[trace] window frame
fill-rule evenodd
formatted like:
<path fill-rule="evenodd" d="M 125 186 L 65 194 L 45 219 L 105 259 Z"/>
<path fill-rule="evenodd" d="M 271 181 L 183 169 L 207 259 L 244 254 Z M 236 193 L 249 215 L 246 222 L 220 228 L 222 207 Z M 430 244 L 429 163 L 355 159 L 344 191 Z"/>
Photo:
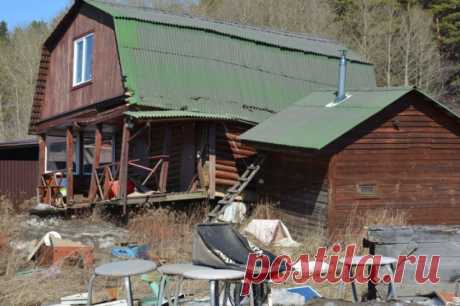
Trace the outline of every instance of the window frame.
<path fill-rule="evenodd" d="M 72 82 L 72 87 L 74 88 L 92 82 L 94 78 L 94 31 L 77 38 L 73 40 L 73 61 Z M 85 81 L 86 70 L 87 66 L 86 63 L 87 49 L 86 51 L 87 45 L 87 39 L 91 36 L 93 40 L 93 44 L 92 55 L 93 61 L 91 66 L 92 72 L 91 78 Z M 78 53 L 77 49 L 80 42 L 84 43 L 83 44 L 82 51 L 81 70 L 81 74 L 82 78 L 80 82 L 77 82 L 77 59 Z"/>

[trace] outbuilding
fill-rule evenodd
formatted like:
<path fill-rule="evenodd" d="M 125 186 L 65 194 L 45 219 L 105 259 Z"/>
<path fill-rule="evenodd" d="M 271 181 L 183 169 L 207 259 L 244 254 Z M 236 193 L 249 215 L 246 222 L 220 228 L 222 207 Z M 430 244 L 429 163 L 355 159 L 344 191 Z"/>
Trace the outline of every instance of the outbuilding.
<path fill-rule="evenodd" d="M 264 183 L 257 191 L 270 195 L 280 201 L 281 208 L 286 214 L 285 220 L 289 227 L 300 229 L 311 227 L 343 228 L 355 215 L 367 210 L 386 208 L 401 213 L 406 213 L 411 224 L 460 224 L 460 131 L 459 116 L 416 88 L 376 88 L 369 90 L 349 90 L 343 100 L 336 102 L 336 91 L 316 91 L 241 135 L 242 141 L 255 147 L 269 156 L 262 170 Z"/>
<path fill-rule="evenodd" d="M 38 143 L 36 139 L 28 139 L 24 140 L 21 140 L 9 142 L 4 142 L 0 143 L 0 195 L 5 196 L 15 204 L 30 199 L 36 195 L 36 191 L 38 172 Z"/>

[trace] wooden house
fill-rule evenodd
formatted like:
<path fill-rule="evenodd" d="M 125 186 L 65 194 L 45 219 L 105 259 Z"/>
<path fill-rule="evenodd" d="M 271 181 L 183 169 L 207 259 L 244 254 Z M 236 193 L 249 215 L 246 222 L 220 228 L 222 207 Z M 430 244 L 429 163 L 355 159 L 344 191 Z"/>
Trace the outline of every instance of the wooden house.
<path fill-rule="evenodd" d="M 77 0 L 43 45 L 42 55 L 30 123 L 30 132 L 39 137 L 39 201 L 65 209 L 86 206 L 92 203 L 122 205 L 126 213 L 128 205 L 171 201 L 212 199 L 240 181 L 257 153 L 253 146 L 241 142 L 238 136 L 316 90 L 335 88 L 339 52 L 344 46 L 326 39 L 220 22 L 89 0 Z M 355 53 L 349 52 L 349 86 L 356 88 L 375 88 L 374 67 Z"/>
<path fill-rule="evenodd" d="M 414 88 L 388 88 L 365 90 L 348 90 L 343 101 L 336 102 L 336 91 L 320 91 L 312 93 L 241 135 L 241 140 L 267 154 L 267 161 L 262 170 L 264 182 L 258 191 L 279 201 L 285 214 L 285 222 L 299 233 L 311 227 L 323 227 L 327 225 L 330 230 L 343 228 L 363 211 L 383 208 L 406 214 L 411 224 L 460 224 L 460 129 L 459 116 L 422 92 Z"/>

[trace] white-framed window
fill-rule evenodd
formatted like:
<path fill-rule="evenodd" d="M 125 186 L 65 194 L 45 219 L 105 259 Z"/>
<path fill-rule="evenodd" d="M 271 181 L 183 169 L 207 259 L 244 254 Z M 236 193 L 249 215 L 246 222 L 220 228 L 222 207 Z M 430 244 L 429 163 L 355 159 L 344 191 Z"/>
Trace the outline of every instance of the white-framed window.
<path fill-rule="evenodd" d="M 74 48 L 73 71 L 73 86 L 77 86 L 93 79 L 93 54 L 94 36 L 93 32 L 74 41 Z"/>

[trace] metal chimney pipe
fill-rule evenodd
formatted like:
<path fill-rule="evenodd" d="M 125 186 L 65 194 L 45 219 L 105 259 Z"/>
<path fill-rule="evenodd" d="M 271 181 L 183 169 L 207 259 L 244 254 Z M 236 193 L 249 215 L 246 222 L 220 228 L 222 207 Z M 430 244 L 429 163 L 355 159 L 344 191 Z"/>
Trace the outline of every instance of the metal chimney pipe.
<path fill-rule="evenodd" d="M 341 52 L 341 57 L 339 63 L 338 87 L 337 94 L 335 101 L 335 102 L 339 102 L 345 99 L 346 97 L 345 91 L 345 87 L 347 71 L 347 62 L 346 55 L 347 51 L 345 50 L 340 50 Z"/>

